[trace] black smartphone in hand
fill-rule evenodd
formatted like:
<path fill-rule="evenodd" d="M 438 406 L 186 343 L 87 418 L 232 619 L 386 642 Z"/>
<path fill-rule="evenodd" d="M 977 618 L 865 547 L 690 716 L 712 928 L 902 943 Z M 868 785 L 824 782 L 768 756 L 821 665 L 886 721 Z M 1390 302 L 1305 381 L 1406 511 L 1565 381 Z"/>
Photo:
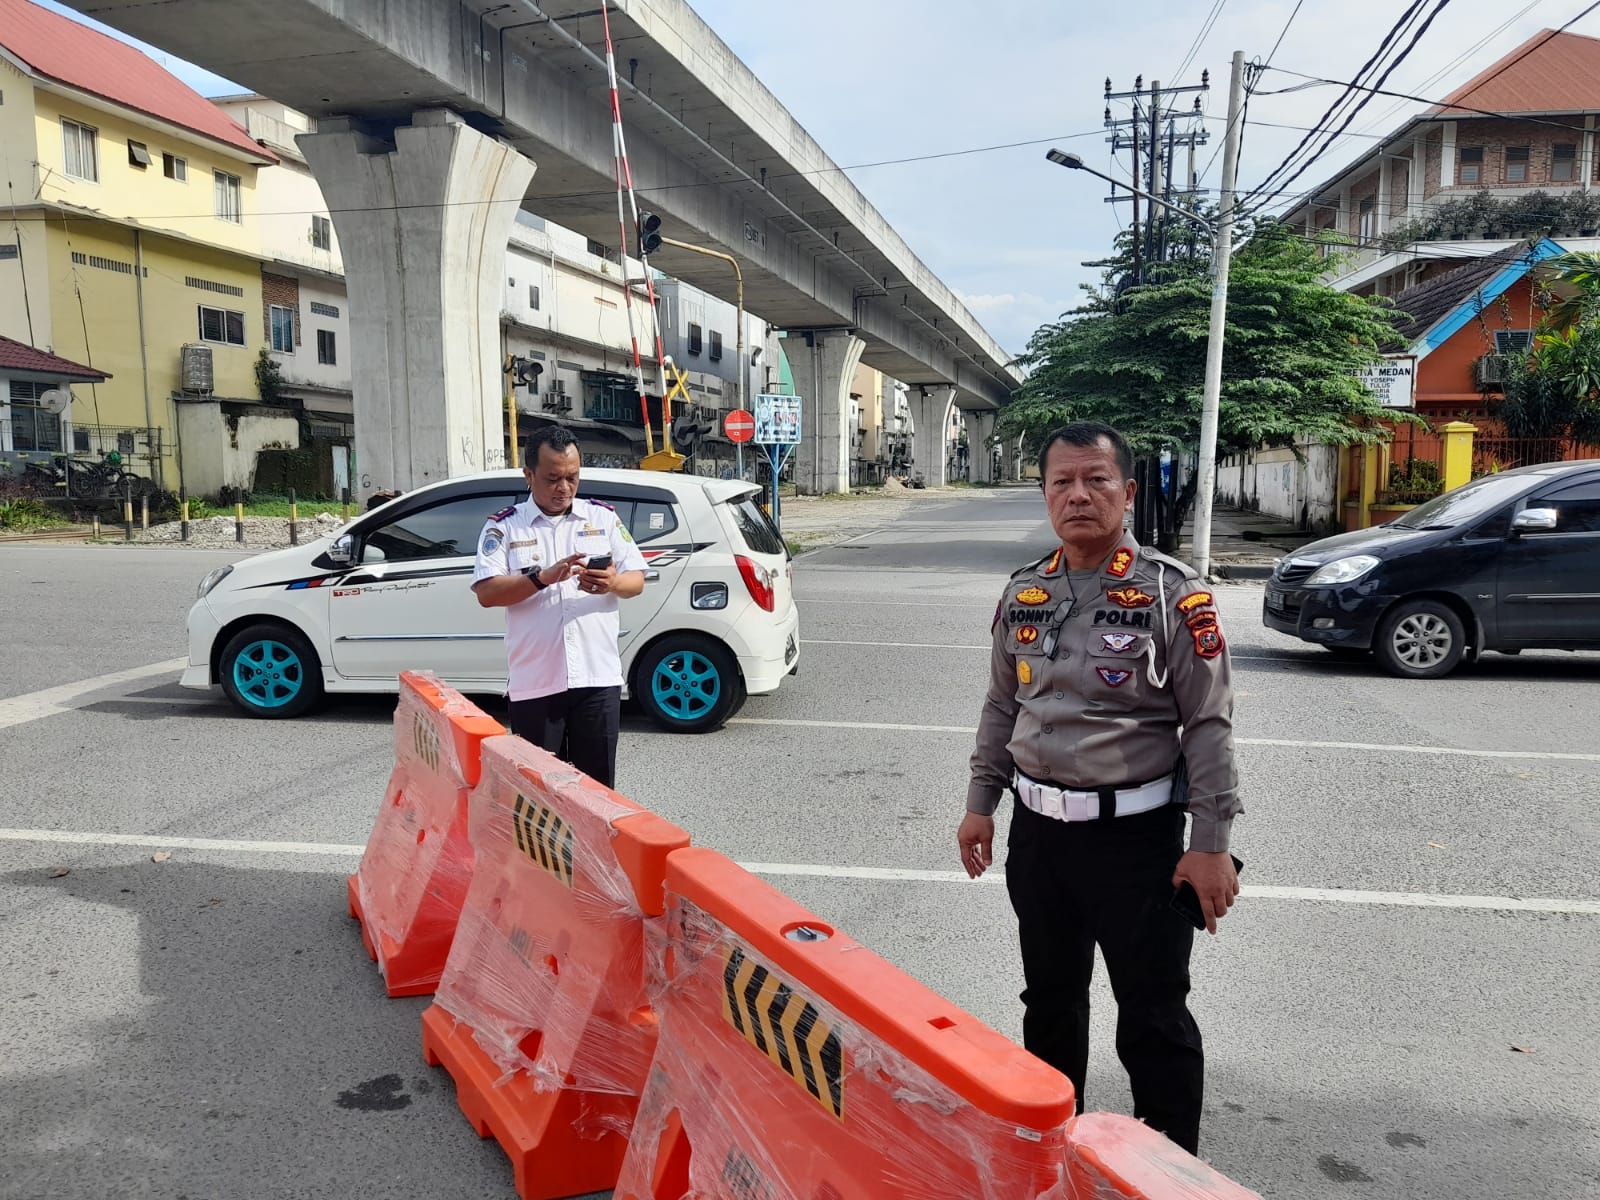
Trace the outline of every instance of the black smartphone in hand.
<path fill-rule="evenodd" d="M 612 557 L 609 553 L 604 555 L 590 557 L 586 564 L 586 569 L 591 570 L 604 570 L 608 568 L 612 565 Z"/>
<path fill-rule="evenodd" d="M 1170 902 L 1172 909 L 1184 917 L 1198 930 L 1205 930 L 1206 926 L 1205 916 L 1197 894 L 1191 884 L 1185 880 L 1174 892 Z M 1235 856 L 1230 855 L 1237 874 L 1242 874 L 1244 863 Z"/>

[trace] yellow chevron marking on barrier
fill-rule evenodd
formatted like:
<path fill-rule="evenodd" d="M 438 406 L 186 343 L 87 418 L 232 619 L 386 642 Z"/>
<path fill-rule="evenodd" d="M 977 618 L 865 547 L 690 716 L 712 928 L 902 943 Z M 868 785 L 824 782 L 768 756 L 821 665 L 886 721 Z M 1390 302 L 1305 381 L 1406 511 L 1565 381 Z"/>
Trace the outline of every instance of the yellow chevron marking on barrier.
<path fill-rule="evenodd" d="M 518 849 L 568 888 L 573 888 L 573 832 L 566 822 L 549 808 L 518 794 L 513 807 L 513 823 Z"/>
<path fill-rule="evenodd" d="M 442 749 L 438 732 L 421 713 L 414 715 L 413 726 L 413 747 L 418 757 L 436 773 L 441 769 Z"/>
<path fill-rule="evenodd" d="M 742 947 L 732 946 L 725 957 L 722 1004 L 724 1020 L 749 1043 L 835 1116 L 842 1119 L 844 1114 L 842 1046 L 838 1035 L 808 999 L 793 990 L 772 971 L 747 955 Z"/>

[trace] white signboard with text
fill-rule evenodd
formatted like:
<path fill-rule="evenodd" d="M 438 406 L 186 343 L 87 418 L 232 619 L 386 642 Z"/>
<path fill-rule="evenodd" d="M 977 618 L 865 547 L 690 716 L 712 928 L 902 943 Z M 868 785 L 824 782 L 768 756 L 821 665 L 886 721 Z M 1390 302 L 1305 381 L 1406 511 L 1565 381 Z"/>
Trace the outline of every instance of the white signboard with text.
<path fill-rule="evenodd" d="M 793 445 L 801 441 L 801 397 L 773 394 L 758 394 L 754 399 L 753 411 L 755 426 L 753 441 L 758 444 L 779 445 Z"/>
<path fill-rule="evenodd" d="M 1379 363 L 1358 372 L 1358 377 L 1384 408 L 1394 409 L 1414 409 L 1414 391 L 1417 360 L 1414 355 L 1387 356 Z"/>

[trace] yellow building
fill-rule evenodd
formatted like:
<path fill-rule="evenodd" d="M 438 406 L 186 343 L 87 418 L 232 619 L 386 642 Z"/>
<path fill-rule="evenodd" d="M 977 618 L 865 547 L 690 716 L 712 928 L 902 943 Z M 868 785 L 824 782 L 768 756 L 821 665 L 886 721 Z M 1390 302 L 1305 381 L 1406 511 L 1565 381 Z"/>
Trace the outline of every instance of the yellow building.
<path fill-rule="evenodd" d="M 0 334 L 109 374 L 106 382 L 78 386 L 58 428 L 33 413 L 13 421 L 12 406 L 27 407 L 29 395 L 0 396 L 0 454 L 57 450 L 97 456 L 117 449 L 129 467 L 175 490 L 179 482 L 176 405 L 188 398 L 257 401 L 256 359 L 267 338 L 254 199 L 258 169 L 278 161 L 233 120 L 134 48 L 25 0 L 0 0 Z"/>

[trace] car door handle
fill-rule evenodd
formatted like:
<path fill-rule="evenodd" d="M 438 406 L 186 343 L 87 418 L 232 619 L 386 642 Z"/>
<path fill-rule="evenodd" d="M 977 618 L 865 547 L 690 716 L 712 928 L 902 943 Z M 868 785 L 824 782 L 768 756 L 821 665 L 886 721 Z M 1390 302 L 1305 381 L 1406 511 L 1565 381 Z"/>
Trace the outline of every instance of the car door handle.
<path fill-rule="evenodd" d="M 659 569 L 647 568 L 644 573 L 645 582 L 659 581 L 660 575 Z"/>

